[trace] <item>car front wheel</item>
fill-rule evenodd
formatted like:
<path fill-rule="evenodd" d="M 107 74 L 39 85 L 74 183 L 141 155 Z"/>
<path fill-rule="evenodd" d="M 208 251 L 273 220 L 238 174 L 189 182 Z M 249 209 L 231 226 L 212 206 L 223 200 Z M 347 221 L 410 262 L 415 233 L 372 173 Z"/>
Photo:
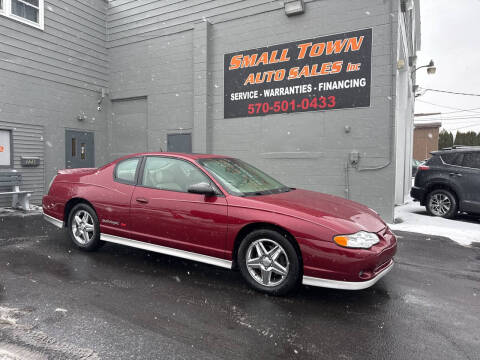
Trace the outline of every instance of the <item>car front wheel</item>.
<path fill-rule="evenodd" d="M 245 237 L 240 245 L 237 256 L 237 263 L 244 278 L 249 285 L 255 289 L 262 292 L 274 295 L 283 295 L 294 289 L 298 285 L 301 273 L 299 257 L 292 244 L 286 237 L 275 231 L 267 229 L 253 231 Z"/>
<path fill-rule="evenodd" d="M 103 243 L 100 239 L 100 233 L 98 217 L 92 207 L 84 203 L 80 203 L 73 207 L 69 215 L 68 228 L 71 239 L 76 246 L 82 250 L 87 251 L 93 251 L 99 248 Z"/>
<path fill-rule="evenodd" d="M 428 194 L 426 207 L 427 211 L 430 215 L 451 219 L 456 215 L 458 210 L 458 206 L 457 201 L 455 197 L 450 191 L 443 189 L 434 190 Z"/>

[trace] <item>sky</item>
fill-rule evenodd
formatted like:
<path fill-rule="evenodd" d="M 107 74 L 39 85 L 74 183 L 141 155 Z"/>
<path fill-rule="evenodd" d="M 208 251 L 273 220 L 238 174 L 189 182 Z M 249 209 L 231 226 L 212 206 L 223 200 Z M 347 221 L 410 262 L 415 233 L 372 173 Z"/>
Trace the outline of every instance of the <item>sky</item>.
<path fill-rule="evenodd" d="M 429 88 L 456 92 L 480 94 L 480 41 L 479 37 L 480 29 L 480 0 L 420 0 L 421 8 L 421 23 L 422 41 L 421 50 L 418 54 L 417 67 L 428 64 L 430 60 L 434 60 L 437 71 L 435 75 L 427 75 L 426 68 L 417 70 L 417 84 L 422 88 Z M 480 96 L 464 96 L 427 91 L 416 99 L 415 113 L 421 113 L 442 112 L 442 114 L 429 117 L 416 118 L 416 123 L 420 120 L 442 121 L 442 128 L 451 131 L 467 131 L 471 130 L 480 132 Z M 467 109 L 472 111 L 460 111 Z"/>

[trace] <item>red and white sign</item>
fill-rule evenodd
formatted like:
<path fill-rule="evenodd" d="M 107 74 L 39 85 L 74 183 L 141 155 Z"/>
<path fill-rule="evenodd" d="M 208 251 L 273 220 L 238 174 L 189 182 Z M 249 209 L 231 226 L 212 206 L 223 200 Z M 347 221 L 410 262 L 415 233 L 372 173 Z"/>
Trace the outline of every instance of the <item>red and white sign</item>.
<path fill-rule="evenodd" d="M 11 132 L 8 130 L 1 130 L 0 128 L 0 166 L 7 167 L 11 166 L 11 143 L 10 145 L 11 139 Z"/>

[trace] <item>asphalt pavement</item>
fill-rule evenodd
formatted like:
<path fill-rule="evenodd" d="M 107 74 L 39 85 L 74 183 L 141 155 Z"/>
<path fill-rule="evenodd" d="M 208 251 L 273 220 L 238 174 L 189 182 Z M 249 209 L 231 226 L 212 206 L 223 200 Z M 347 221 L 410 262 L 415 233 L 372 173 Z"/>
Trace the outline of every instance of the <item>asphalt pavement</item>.
<path fill-rule="evenodd" d="M 288 297 L 271 297 L 253 291 L 243 282 L 240 273 L 145 251 L 108 244 L 95 253 L 85 253 L 73 248 L 66 232 L 55 228 L 36 216 L 26 218 L 10 217 L 0 218 L 0 359 L 56 359 L 370 359 L 480 359 L 480 246 L 463 247 L 445 238 L 409 233 L 398 233 L 398 252 L 394 269 L 372 288 L 356 292 L 304 287 Z"/>

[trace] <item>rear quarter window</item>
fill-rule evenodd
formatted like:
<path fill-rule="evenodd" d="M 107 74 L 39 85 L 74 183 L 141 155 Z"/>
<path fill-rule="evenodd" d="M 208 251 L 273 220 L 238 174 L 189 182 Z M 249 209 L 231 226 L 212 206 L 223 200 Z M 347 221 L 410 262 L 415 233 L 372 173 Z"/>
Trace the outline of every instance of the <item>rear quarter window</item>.
<path fill-rule="evenodd" d="M 115 169 L 115 180 L 119 182 L 130 184 L 135 183 L 136 177 L 137 169 L 140 159 L 138 158 L 127 159 L 122 161 L 123 162 L 118 163 Z"/>
<path fill-rule="evenodd" d="M 470 153 L 465 153 L 463 159 L 462 165 L 465 167 L 480 169 L 480 152 L 472 152 Z"/>
<path fill-rule="evenodd" d="M 435 155 L 425 161 L 424 164 L 429 165 L 443 165 L 443 163 L 441 157 L 439 155 Z"/>
<path fill-rule="evenodd" d="M 458 166 L 462 166 L 462 165 L 464 154 L 465 153 L 455 152 L 452 153 L 448 153 L 440 155 L 442 159 L 446 164 Z"/>

